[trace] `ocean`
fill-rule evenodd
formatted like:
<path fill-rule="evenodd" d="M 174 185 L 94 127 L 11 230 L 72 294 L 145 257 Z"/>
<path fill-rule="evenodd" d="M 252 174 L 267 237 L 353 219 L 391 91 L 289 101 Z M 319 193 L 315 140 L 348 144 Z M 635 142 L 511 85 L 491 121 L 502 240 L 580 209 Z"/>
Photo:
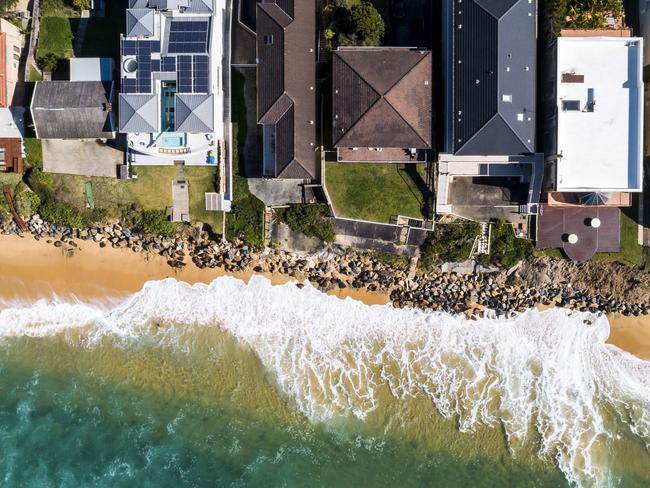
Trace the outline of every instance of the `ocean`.
<path fill-rule="evenodd" d="M 528 312 L 511 319 L 466 320 L 456 316 L 364 304 L 325 295 L 309 286 L 275 285 L 258 276 L 248 284 L 225 276 L 208 285 L 188 285 L 171 279 L 147 283 L 140 292 L 124 300 L 66 301 L 54 297 L 34 302 L 0 303 L 0 486 L 7 487 L 249 487 L 412 487 L 650 487 L 650 364 L 605 343 L 610 327 L 605 317 L 558 310 Z"/>

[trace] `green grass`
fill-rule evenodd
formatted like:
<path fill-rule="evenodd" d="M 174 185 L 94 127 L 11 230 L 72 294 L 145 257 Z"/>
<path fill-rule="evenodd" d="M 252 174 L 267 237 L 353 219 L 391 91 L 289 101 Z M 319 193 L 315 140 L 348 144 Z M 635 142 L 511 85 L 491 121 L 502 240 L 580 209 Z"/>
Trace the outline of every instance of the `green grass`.
<path fill-rule="evenodd" d="M 14 189 L 22 180 L 22 175 L 14 173 L 8 173 L 0 172 L 0 190 L 1 190 L 4 185 L 9 185 Z M 0 200 L 4 201 L 4 196 L 3 198 L 0 192 Z"/>
<path fill-rule="evenodd" d="M 42 17 L 79 17 L 80 12 L 74 8 L 69 0 L 41 0 L 41 13 Z M 111 3 L 112 0 L 107 0 L 106 4 Z"/>
<path fill-rule="evenodd" d="M 51 52 L 60 59 L 73 57 L 73 41 L 74 37 L 71 23 L 68 18 L 60 17 L 42 17 L 36 59 L 41 58 Z"/>
<path fill-rule="evenodd" d="M 28 81 L 31 82 L 42 81 L 42 75 L 32 66 L 29 67 L 29 72 Z"/>
<path fill-rule="evenodd" d="M 42 164 L 43 160 L 41 140 L 34 138 L 25 138 L 24 143 L 26 151 L 26 166 L 33 167 L 42 168 Z"/>
<path fill-rule="evenodd" d="M 549 257 L 553 258 L 562 259 L 565 257 L 561 249 L 551 248 L 542 249 L 536 248 L 533 252 L 534 257 Z"/>
<path fill-rule="evenodd" d="M 650 247 L 644 247 L 644 270 L 646 271 L 650 271 Z"/>
<path fill-rule="evenodd" d="M 423 189 L 424 183 L 424 164 L 342 164 L 330 162 L 326 164 L 325 182 L 337 216 L 388 223 L 393 215 L 402 215 L 417 218 L 423 218 L 422 209 L 424 201 Z"/>
<path fill-rule="evenodd" d="M 215 192 L 216 167 L 198 167 L 194 166 L 185 168 L 185 175 L 190 183 L 190 214 L 193 221 L 200 221 L 209 225 L 216 232 L 221 234 L 223 231 L 223 212 L 205 211 L 205 192 Z"/>
<path fill-rule="evenodd" d="M 92 183 L 96 207 L 108 210 L 110 215 L 118 216 L 118 205 L 134 204 L 139 208 L 146 210 L 162 210 L 172 206 L 172 182 L 177 176 L 177 169 L 172 166 L 144 166 L 135 168 L 138 178 L 124 181 L 113 178 L 94 177 L 90 178 L 84 176 L 53 174 L 56 199 L 71 205 L 80 210 L 84 210 L 86 205 L 84 187 L 87 180 Z M 192 220 L 207 223 L 217 233 L 222 232 L 222 216 L 220 212 L 205 212 L 204 193 L 208 191 L 214 191 L 214 167 L 185 167 L 185 176 L 189 182 L 190 204 L 190 216 Z"/>
<path fill-rule="evenodd" d="M 598 262 L 617 262 L 631 266 L 641 266 L 644 262 L 644 247 L 638 244 L 638 224 L 629 214 L 629 209 L 621 212 L 620 247 L 620 252 L 612 253 L 598 253 L 593 256 L 592 260 Z"/>
<path fill-rule="evenodd" d="M 120 33 L 124 32 L 126 22 L 125 17 L 128 4 L 125 0 L 109 0 L 105 2 L 106 8 L 106 15 L 103 17 L 91 17 L 88 21 L 86 33 L 81 48 L 80 57 L 112 57 L 119 62 L 119 43 Z"/>
<path fill-rule="evenodd" d="M 226 239 L 240 238 L 255 246 L 261 246 L 263 242 L 263 218 L 264 204 L 250 192 L 246 176 L 245 162 L 240 156 L 243 152 L 242 148 L 245 140 L 247 128 L 246 121 L 246 110 L 244 92 L 245 79 L 239 72 L 232 70 L 231 96 L 232 102 L 232 152 L 233 174 L 233 194 L 232 211 L 226 215 Z"/>

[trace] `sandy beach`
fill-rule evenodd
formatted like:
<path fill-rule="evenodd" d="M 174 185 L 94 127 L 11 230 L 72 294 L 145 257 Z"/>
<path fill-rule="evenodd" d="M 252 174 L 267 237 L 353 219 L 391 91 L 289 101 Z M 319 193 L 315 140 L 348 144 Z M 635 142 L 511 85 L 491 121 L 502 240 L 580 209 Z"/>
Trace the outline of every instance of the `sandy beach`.
<path fill-rule="evenodd" d="M 82 300 L 125 297 L 140 290 L 145 282 L 171 277 L 189 283 L 209 283 L 218 277 L 229 274 L 245 281 L 249 280 L 253 273 L 228 273 L 219 269 L 200 269 L 190 263 L 182 270 L 175 270 L 169 267 L 165 259 L 158 255 L 149 255 L 146 260 L 142 254 L 134 253 L 128 249 L 101 248 L 93 242 L 79 242 L 79 248 L 72 257 L 68 257 L 64 251 L 42 241 L 36 241 L 30 236 L 20 237 L 11 235 L 0 237 L 0 269 L 2 276 L 0 283 L 0 297 L 6 299 L 36 299 L 55 295 L 64 299 L 75 297 Z M 650 316 L 637 317 L 609 316 L 611 332 L 608 342 L 644 359 L 650 359 Z M 385 304 L 390 300 L 387 295 L 345 288 L 330 293 L 341 298 L 350 297 L 368 304 Z M 275 284 L 282 284 L 291 281 L 291 277 L 278 274 L 265 274 Z"/>

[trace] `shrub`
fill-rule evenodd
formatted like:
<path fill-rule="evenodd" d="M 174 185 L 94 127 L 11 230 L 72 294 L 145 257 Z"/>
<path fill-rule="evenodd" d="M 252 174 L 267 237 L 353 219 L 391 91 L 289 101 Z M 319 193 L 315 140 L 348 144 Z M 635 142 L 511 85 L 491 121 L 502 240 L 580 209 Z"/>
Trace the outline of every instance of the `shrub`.
<path fill-rule="evenodd" d="M 14 199 L 14 203 L 16 211 L 22 216 L 26 217 L 30 216 L 37 211 L 41 203 L 41 200 L 37 193 L 34 192 L 27 189 L 24 190 L 17 193 Z"/>
<path fill-rule="evenodd" d="M 474 242 L 480 231 L 480 227 L 479 223 L 468 221 L 440 224 L 436 225 L 434 232 L 428 234 L 427 238 L 420 248 L 420 263 L 422 267 L 429 269 L 441 262 L 457 262 L 467 260 L 471 252 Z"/>
<path fill-rule="evenodd" d="M 534 246 L 530 241 L 523 239 L 516 238 L 512 225 L 507 222 L 501 221 L 497 221 L 492 224 L 490 248 L 490 254 L 479 256 L 478 261 L 482 264 L 509 268 L 530 256 L 533 252 Z"/>
<path fill-rule="evenodd" d="M 285 209 L 279 209 L 276 213 L 277 220 L 283 222 L 289 226 L 292 230 L 302 232 L 304 235 L 317 238 L 326 242 L 334 242 L 336 235 L 330 218 L 329 208 L 323 204 L 297 204 Z"/>
<path fill-rule="evenodd" d="M 385 28 L 383 19 L 380 14 L 372 4 L 366 1 L 352 6 L 351 16 L 355 32 L 363 45 L 379 45 L 380 41 L 384 34 Z"/>
<path fill-rule="evenodd" d="M 28 184 L 33 191 L 36 192 L 42 201 L 54 199 L 55 189 L 54 182 L 50 174 L 44 172 L 40 169 L 35 167 L 30 170 L 27 179 Z"/>
<path fill-rule="evenodd" d="M 72 0 L 72 4 L 74 8 L 81 11 L 82 10 L 89 10 L 91 6 L 91 0 Z"/>
<path fill-rule="evenodd" d="M 324 7 L 322 14 L 324 29 L 325 49 L 334 50 L 339 46 L 352 46 L 357 45 L 372 46 L 379 45 L 385 30 L 384 22 L 382 16 L 371 3 L 366 1 L 350 7 L 345 0 L 336 0 Z"/>
<path fill-rule="evenodd" d="M 174 235 L 177 231 L 177 226 L 167 218 L 166 212 L 163 210 L 143 210 L 140 215 L 139 221 L 135 227 L 139 228 L 144 234 L 159 235 Z"/>
<path fill-rule="evenodd" d="M 58 56 L 55 53 L 49 52 L 37 58 L 36 62 L 39 68 L 44 72 L 51 72 L 56 70 L 58 66 L 59 60 Z"/>
<path fill-rule="evenodd" d="M 59 201 L 52 199 L 47 199 L 39 208 L 39 212 L 42 218 L 46 221 L 55 224 L 78 228 L 84 227 L 85 223 L 84 217 L 81 211 L 74 207 Z"/>

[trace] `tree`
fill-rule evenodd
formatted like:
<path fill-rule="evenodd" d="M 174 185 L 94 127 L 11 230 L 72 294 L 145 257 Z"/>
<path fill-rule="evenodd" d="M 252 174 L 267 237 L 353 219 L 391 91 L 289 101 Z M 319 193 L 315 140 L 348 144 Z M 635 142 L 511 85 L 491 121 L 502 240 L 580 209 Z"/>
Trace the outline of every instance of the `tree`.
<path fill-rule="evenodd" d="M 91 6 L 91 0 L 72 0 L 72 3 L 75 9 L 80 10 L 89 10 Z"/>
<path fill-rule="evenodd" d="M 13 10 L 18 0 L 0 0 L 0 15 L 5 15 L 9 12 Z"/>
<path fill-rule="evenodd" d="M 50 72 L 54 71 L 58 67 L 59 59 L 56 54 L 52 53 L 53 52 L 49 52 L 42 56 L 37 59 L 37 64 L 42 71 L 46 72 Z"/>
<path fill-rule="evenodd" d="M 378 45 L 385 32 L 385 27 L 383 19 L 378 11 L 371 3 L 366 1 L 352 6 L 351 11 L 352 20 L 355 32 L 363 45 Z"/>

